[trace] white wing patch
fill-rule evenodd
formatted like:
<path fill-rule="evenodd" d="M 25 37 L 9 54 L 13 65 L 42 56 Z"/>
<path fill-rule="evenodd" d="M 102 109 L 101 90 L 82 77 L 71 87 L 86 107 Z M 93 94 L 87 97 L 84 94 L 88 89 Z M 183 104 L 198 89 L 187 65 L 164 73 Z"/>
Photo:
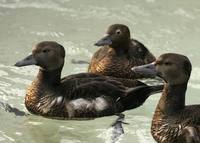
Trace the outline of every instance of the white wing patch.
<path fill-rule="evenodd" d="M 90 108 L 92 105 L 92 103 L 88 100 L 82 98 L 78 98 L 80 99 L 77 99 L 70 101 L 71 106 L 72 105 L 75 110 L 80 109 L 81 110 L 85 110 L 82 108 Z"/>
<path fill-rule="evenodd" d="M 108 104 L 106 100 L 104 98 L 100 97 L 96 98 L 94 102 L 95 102 L 95 109 L 98 111 L 102 111 L 106 109 L 107 107 L 108 109 Z"/>
<path fill-rule="evenodd" d="M 93 100 L 89 100 L 81 98 L 70 101 L 70 105 L 72 105 L 75 110 L 87 110 L 87 109 L 99 111 L 105 110 L 108 106 L 108 105 L 107 101 L 103 98 L 101 97 L 97 97 L 97 98 Z"/>
<path fill-rule="evenodd" d="M 57 97 L 57 104 L 59 104 L 63 101 L 63 97 L 62 96 L 58 96 L 60 97 Z"/>

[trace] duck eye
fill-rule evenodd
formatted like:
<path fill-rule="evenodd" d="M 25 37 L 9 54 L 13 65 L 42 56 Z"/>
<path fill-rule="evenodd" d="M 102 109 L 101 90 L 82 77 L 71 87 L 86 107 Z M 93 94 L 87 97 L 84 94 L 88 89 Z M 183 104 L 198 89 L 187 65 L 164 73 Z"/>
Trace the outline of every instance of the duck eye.
<path fill-rule="evenodd" d="M 168 62 L 163 63 L 166 65 L 171 65 L 173 63 Z"/>
<path fill-rule="evenodd" d="M 117 35 L 120 35 L 121 34 L 121 30 L 119 29 L 117 29 L 116 32 Z"/>
<path fill-rule="evenodd" d="M 46 53 L 50 51 L 51 50 L 47 49 L 45 49 L 41 52 Z"/>

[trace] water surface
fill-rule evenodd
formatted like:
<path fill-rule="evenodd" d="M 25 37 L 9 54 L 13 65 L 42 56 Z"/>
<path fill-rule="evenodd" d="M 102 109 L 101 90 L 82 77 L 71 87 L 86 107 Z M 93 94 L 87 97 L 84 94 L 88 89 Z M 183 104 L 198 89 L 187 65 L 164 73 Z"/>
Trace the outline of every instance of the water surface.
<path fill-rule="evenodd" d="M 110 24 L 121 23 L 128 25 L 131 30 L 132 36 L 142 42 L 157 56 L 163 53 L 170 52 L 177 52 L 188 56 L 193 63 L 193 69 L 187 93 L 187 103 L 190 104 L 200 103 L 199 97 L 200 93 L 200 43 L 199 39 L 200 35 L 200 0 L 133 0 L 50 0 L 0 0 L 0 49 L 1 53 L 0 60 L 0 101 L 7 103 L 27 112 L 24 106 L 25 89 L 37 74 L 38 68 L 34 66 L 19 68 L 13 67 L 13 63 L 29 54 L 33 45 L 42 40 L 54 40 L 64 45 L 66 52 L 66 60 L 62 75 L 66 75 L 74 73 L 83 72 L 87 70 L 87 65 L 71 65 L 70 59 L 84 59 L 89 60 L 93 53 L 98 49 L 92 44 L 102 37 L 106 29 Z M 33 115 L 26 117 L 19 117 L 0 109 L 0 143 L 46 143 L 104 143 L 109 143 L 111 135 L 110 125 L 117 118 L 114 116 L 87 121 L 63 121 L 47 119 Z M 157 94 L 149 98 L 143 107 L 133 110 L 125 112 L 126 120 L 131 125 L 124 125 L 125 133 L 118 142 L 123 143 L 155 143 L 150 133 L 150 126 L 153 112 L 161 94 Z"/>

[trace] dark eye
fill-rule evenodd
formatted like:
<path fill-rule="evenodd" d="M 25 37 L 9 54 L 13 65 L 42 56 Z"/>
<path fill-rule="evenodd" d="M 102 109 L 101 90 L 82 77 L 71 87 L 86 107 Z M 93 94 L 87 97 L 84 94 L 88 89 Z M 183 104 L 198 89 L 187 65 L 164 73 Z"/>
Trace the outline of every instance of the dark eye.
<path fill-rule="evenodd" d="M 120 35 L 121 34 L 121 30 L 119 29 L 117 29 L 116 32 L 117 35 Z"/>
<path fill-rule="evenodd" d="M 171 65 L 173 63 L 169 62 L 166 62 L 163 64 L 167 65 Z"/>
<path fill-rule="evenodd" d="M 50 51 L 51 50 L 47 49 L 45 49 L 41 52 L 46 53 Z"/>

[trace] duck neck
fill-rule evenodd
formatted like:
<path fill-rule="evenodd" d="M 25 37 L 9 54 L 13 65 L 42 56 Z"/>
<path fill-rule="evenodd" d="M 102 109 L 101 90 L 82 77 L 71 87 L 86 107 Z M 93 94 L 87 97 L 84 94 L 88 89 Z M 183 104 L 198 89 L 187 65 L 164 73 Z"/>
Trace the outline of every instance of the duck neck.
<path fill-rule="evenodd" d="M 51 71 L 48 71 L 44 69 L 40 68 L 39 71 L 39 72 L 37 76 L 37 81 L 38 81 L 42 84 L 48 85 L 51 86 L 59 85 L 60 84 L 61 76 L 62 67 Z"/>
<path fill-rule="evenodd" d="M 159 108 L 162 113 L 165 114 L 170 115 L 176 113 L 181 110 L 185 107 L 185 94 L 187 87 L 187 83 L 182 84 L 178 85 L 171 85 L 167 83 L 166 83 L 164 87 L 164 88 L 161 99 L 160 100 L 157 108 Z"/>
<path fill-rule="evenodd" d="M 130 43 L 130 41 L 125 41 L 127 42 L 123 42 L 119 44 L 119 43 L 116 45 L 112 45 L 113 49 L 115 49 L 115 51 L 117 55 L 123 55 L 127 53 L 129 49 Z"/>

